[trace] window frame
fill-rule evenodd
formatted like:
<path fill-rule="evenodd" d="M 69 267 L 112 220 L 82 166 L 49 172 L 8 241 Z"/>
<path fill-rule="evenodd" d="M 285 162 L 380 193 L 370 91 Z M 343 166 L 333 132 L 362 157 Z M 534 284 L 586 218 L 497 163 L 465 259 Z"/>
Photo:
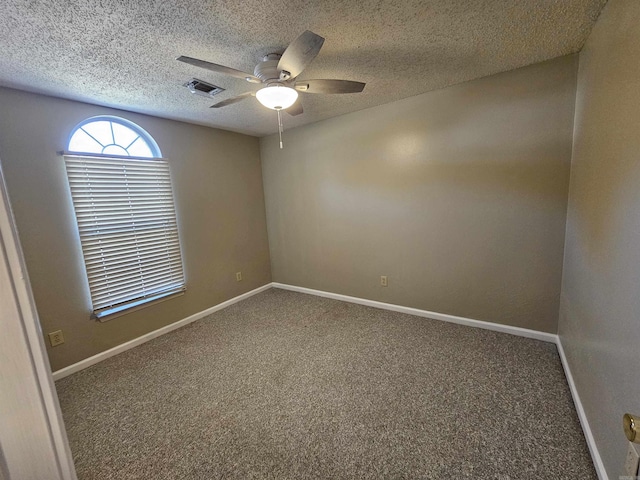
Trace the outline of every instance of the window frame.
<path fill-rule="evenodd" d="M 183 254 L 170 166 L 168 160 L 162 157 L 160 149 L 154 139 L 141 126 L 120 117 L 102 115 L 88 118 L 76 125 L 67 139 L 67 151 L 58 152 L 64 157 L 66 176 L 74 212 L 75 225 L 79 238 L 92 309 L 92 318 L 103 322 L 184 294 L 186 287 L 186 280 Z M 113 160 L 114 169 L 121 165 L 123 169 L 122 178 L 117 170 L 114 176 L 114 182 L 121 181 L 127 185 L 126 192 L 93 201 L 95 193 L 90 193 L 91 199 L 88 205 L 85 195 L 83 209 L 90 208 L 94 213 L 102 206 L 98 202 L 125 202 L 125 216 L 131 214 L 131 220 L 126 228 L 130 228 L 130 233 L 122 233 L 123 237 L 131 237 L 124 244 L 128 252 L 137 252 L 139 257 L 104 274 L 105 278 L 118 273 L 118 269 L 127 270 L 138 261 L 141 266 L 139 274 L 129 273 L 123 283 L 133 282 L 131 291 L 137 293 L 145 289 L 145 284 L 158 267 L 155 261 L 144 260 L 144 254 L 140 254 L 141 245 L 136 233 L 140 231 L 140 219 L 134 215 L 139 215 L 140 203 L 136 204 L 135 189 L 127 178 L 127 170 L 126 161 L 131 160 L 133 165 L 149 162 L 149 170 L 153 173 L 147 178 L 163 178 L 165 183 L 163 188 L 158 186 L 159 198 L 164 198 L 162 210 L 165 215 L 157 228 L 165 233 L 158 246 L 166 249 L 163 260 L 171 273 L 167 273 L 166 279 L 176 284 L 165 290 L 142 294 L 124 301 L 113 303 L 107 306 L 96 300 L 100 296 L 96 293 L 100 288 L 101 283 L 109 280 L 95 280 L 101 276 L 90 271 L 91 262 L 87 254 L 87 245 L 97 240 L 87 240 L 91 234 L 81 224 L 79 213 L 79 195 L 75 189 L 82 185 L 91 190 L 90 174 L 86 173 L 87 182 L 78 181 L 75 170 L 79 161 L 97 162 L 101 164 L 108 163 Z M 147 145 L 153 156 L 115 155 L 91 152 L 71 151 L 69 147 L 73 136 L 84 126 L 95 121 L 106 121 L 126 126 L 139 136 L 128 145 L 131 146 L 140 137 Z M 106 223 L 93 228 L 93 238 L 103 238 Z M 144 208 L 161 208 L 154 203 L 147 203 Z M 105 216 L 113 216 L 112 210 L 106 210 Z M 99 254 L 104 261 L 103 250 L 101 245 Z M 158 161 L 158 169 L 150 165 Z M 151 190 L 150 196 L 155 196 L 155 190 Z M 104 149 L 106 146 L 96 140 Z M 111 127 L 115 146 L 115 136 Z M 97 219 L 103 213 L 97 213 Z M 75 162 L 76 166 L 69 166 Z M 111 296 L 112 300 L 118 296 Z M 133 198 L 129 195 L 134 192 Z"/>

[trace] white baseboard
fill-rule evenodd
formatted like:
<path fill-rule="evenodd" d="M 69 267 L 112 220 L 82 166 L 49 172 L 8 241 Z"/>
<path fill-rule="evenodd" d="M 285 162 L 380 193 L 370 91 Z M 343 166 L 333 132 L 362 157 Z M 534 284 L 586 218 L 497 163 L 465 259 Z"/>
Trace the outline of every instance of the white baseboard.
<path fill-rule="evenodd" d="M 557 346 L 561 361 L 574 403 L 579 419 L 599 480 L 609 480 L 601 457 L 592 432 L 572 375 L 572 373 L 565 354 L 562 343 L 558 336 Z"/>
<path fill-rule="evenodd" d="M 240 295 L 200 312 L 161 328 L 124 343 L 117 346 L 59 370 L 53 372 L 53 377 L 54 381 L 64 378 L 70 375 L 132 348 L 191 323 L 213 313 L 268 289 L 272 287 L 271 282 L 260 287 Z"/>
<path fill-rule="evenodd" d="M 512 326 L 499 324 L 429 311 L 371 300 L 339 294 L 274 282 L 272 286 L 276 288 L 314 295 L 357 304 L 403 313 L 467 326 L 501 332 L 523 337 L 530 338 L 551 343 L 557 343 L 557 335 L 549 333 Z"/>

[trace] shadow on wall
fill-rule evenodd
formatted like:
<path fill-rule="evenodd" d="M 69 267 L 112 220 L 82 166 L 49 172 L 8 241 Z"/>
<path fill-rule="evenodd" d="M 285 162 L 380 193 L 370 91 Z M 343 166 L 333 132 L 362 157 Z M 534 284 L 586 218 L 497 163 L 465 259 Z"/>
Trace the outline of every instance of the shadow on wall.
<path fill-rule="evenodd" d="M 432 187 L 445 187 L 452 191 L 473 191 L 477 193 L 485 192 L 493 197 L 501 193 L 535 196 L 557 204 L 566 203 L 566 194 L 558 185 L 559 181 L 556 170 L 559 160 L 543 151 L 541 155 L 544 159 L 535 164 L 511 165 L 501 161 L 496 161 L 492 151 L 488 149 L 480 155 L 476 149 L 473 164 L 455 164 L 445 160 L 431 159 L 421 162 L 426 164 L 420 170 L 398 167 L 396 163 L 387 162 L 384 158 L 370 159 L 362 164 L 355 163 L 349 166 L 342 177 L 333 179 L 349 188 L 375 189 L 379 193 L 407 195 L 408 191 L 425 191 Z M 560 181 L 561 185 L 566 182 L 566 178 Z"/>
<path fill-rule="evenodd" d="M 309 172 L 323 164 L 339 162 L 341 167 L 332 169 L 331 181 L 352 188 L 406 196 L 409 191 L 425 191 L 434 186 L 463 191 L 485 192 L 493 197 L 504 194 L 535 197 L 564 207 L 569 171 L 570 145 L 567 140 L 570 130 L 558 131 L 558 126 L 570 125 L 570 120 L 548 124 L 549 109 L 562 102 L 558 88 L 550 82 L 521 86 L 519 91 L 510 88 L 508 97 L 495 87 L 488 93 L 479 82 L 431 93 L 428 104 L 418 97 L 384 106 L 387 115 L 358 116 L 358 123 L 349 118 L 340 120 L 345 128 L 333 128 L 325 134 L 334 137 L 327 140 L 324 134 L 319 134 L 313 146 L 304 150 Z M 422 109 L 430 110 L 430 115 L 424 115 Z"/>
<path fill-rule="evenodd" d="M 619 229 L 631 221 L 638 225 L 640 220 L 628 218 L 633 209 L 620 209 L 620 205 L 640 205 L 640 173 L 637 162 L 637 149 L 638 141 L 628 137 L 638 135 L 632 128 L 605 128 L 597 135 L 590 135 L 577 125 L 574 156 L 578 158 L 598 158 L 604 160 L 579 162 L 573 165 L 572 174 L 579 178 L 581 185 L 579 190 L 571 190 L 576 197 L 578 208 L 571 208 L 576 217 L 575 227 L 580 230 L 575 232 L 580 241 L 580 246 L 592 261 L 603 262 L 603 266 L 610 261 L 606 258 L 617 247 L 620 240 Z M 582 100 L 584 110 L 590 112 L 584 117 L 607 118 L 607 112 L 614 112 L 622 118 L 632 119 L 637 113 L 638 105 L 626 100 L 637 95 L 637 85 L 617 85 L 616 90 L 624 90 L 617 95 L 608 97 L 608 105 L 591 104 L 596 102 L 586 96 Z M 593 89 L 606 87 L 602 85 L 589 87 Z M 631 89 L 636 91 L 625 93 L 625 88 Z"/>

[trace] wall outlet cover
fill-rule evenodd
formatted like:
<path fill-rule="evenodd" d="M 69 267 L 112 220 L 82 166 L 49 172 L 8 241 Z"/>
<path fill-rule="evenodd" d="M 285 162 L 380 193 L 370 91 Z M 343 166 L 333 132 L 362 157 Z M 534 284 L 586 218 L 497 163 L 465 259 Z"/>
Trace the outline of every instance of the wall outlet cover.
<path fill-rule="evenodd" d="M 236 275 L 236 280 L 239 281 L 237 282 L 242 281 L 242 272 L 237 272 Z"/>
<path fill-rule="evenodd" d="M 54 347 L 56 346 L 64 343 L 64 338 L 62 330 L 58 330 L 50 333 L 48 335 L 51 346 Z"/>

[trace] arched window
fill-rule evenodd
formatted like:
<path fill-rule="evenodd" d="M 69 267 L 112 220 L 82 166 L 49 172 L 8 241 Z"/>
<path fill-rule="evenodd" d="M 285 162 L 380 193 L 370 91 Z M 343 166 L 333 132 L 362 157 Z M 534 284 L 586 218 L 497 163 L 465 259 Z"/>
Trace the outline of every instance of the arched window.
<path fill-rule="evenodd" d="M 118 156 L 128 156 L 145 158 L 162 157 L 159 147 L 150 135 L 140 127 L 132 122 L 118 117 L 110 116 L 100 116 L 87 119 L 76 126 L 71 135 L 68 144 L 69 152 L 89 153 Z"/>
<path fill-rule="evenodd" d="M 64 158 L 79 232 L 93 308 L 93 317 L 103 320 L 184 291 L 185 285 L 176 216 L 171 183 L 169 162 L 161 156 L 160 150 L 152 137 L 138 125 L 118 117 L 103 116 L 90 118 L 80 123 L 71 133 Z"/>

